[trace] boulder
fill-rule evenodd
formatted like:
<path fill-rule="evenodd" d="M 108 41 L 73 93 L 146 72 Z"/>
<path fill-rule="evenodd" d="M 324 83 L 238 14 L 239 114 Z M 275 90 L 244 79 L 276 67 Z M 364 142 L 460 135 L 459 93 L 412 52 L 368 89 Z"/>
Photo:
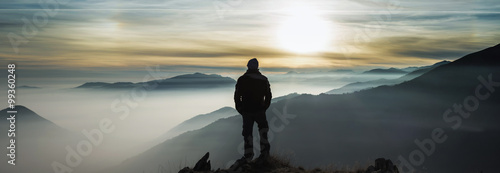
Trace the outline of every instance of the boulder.
<path fill-rule="evenodd" d="M 375 160 L 375 164 L 374 166 L 370 166 L 366 169 L 365 173 L 399 173 L 399 171 L 398 169 L 393 163 L 390 159 L 379 158 Z"/>
<path fill-rule="evenodd" d="M 209 160 L 209 152 L 207 152 L 195 165 L 192 169 L 188 167 L 186 167 L 180 170 L 178 173 L 187 173 L 204 172 L 210 172 L 211 170 L 211 164 Z"/>
<path fill-rule="evenodd" d="M 209 152 L 207 152 L 195 165 L 193 169 L 195 171 L 210 171 L 211 169 L 211 164 L 209 160 L 208 161 L 209 156 Z"/>

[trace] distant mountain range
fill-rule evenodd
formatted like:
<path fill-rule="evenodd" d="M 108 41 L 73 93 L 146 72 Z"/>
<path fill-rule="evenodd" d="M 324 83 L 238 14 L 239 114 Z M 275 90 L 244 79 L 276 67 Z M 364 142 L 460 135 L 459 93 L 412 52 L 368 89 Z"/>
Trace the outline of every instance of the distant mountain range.
<path fill-rule="evenodd" d="M 432 65 L 427 66 L 415 67 L 397 68 L 393 68 L 383 69 L 379 68 L 370 70 L 363 72 L 365 74 L 405 74 L 411 72 L 432 68 L 449 63 L 451 62 L 449 61 L 443 60 L 445 61 L 441 61 Z"/>
<path fill-rule="evenodd" d="M 350 69 L 338 69 L 334 70 L 330 70 L 329 72 L 338 73 L 345 73 L 349 74 L 350 73 L 354 73 L 354 71 Z"/>
<path fill-rule="evenodd" d="M 334 69 L 336 70 L 331 70 L 325 72 L 331 73 L 344 74 L 351 74 L 356 73 L 353 70 L 349 69 Z M 294 75 L 307 74 L 324 73 L 324 72 L 320 71 L 322 72 L 308 72 L 310 73 L 305 72 L 289 71 L 288 72 L 284 74 L 287 75 Z"/>
<path fill-rule="evenodd" d="M 301 95 L 297 93 L 291 93 L 283 96 L 272 98 L 271 103 L 274 103 L 279 101 L 284 100 L 290 99 Z"/>
<path fill-rule="evenodd" d="M 16 88 L 20 89 L 41 89 L 41 87 L 33 86 L 23 85 Z"/>
<path fill-rule="evenodd" d="M 411 72 L 423 69 L 427 69 L 431 67 L 431 68 L 434 67 L 441 65 L 447 64 L 451 62 L 450 61 L 444 60 L 442 61 L 441 61 L 435 64 L 427 66 L 415 67 L 410 67 L 402 68 L 399 70 L 408 71 L 406 72 Z"/>
<path fill-rule="evenodd" d="M 329 94 L 342 94 L 349 93 L 362 90 L 376 87 L 384 85 L 393 85 L 401 83 L 410 80 L 419 76 L 437 67 L 450 63 L 450 61 L 443 61 L 439 62 L 429 66 L 417 67 L 411 68 L 415 70 L 401 77 L 394 79 L 380 79 L 363 82 L 356 82 L 348 84 L 340 88 L 334 89 L 324 93 Z"/>
<path fill-rule="evenodd" d="M 398 165 L 402 158 L 408 161 L 414 152 L 429 153 L 420 155 L 422 164 L 410 165 L 418 172 L 495 172 L 499 168 L 496 161 L 500 152 L 500 129 L 499 125 L 500 102 L 499 85 L 493 82 L 500 82 L 500 44 L 475 53 L 470 54 L 453 62 L 435 68 L 411 80 L 392 86 L 382 86 L 350 94 L 336 95 L 302 95 L 273 103 L 267 112 L 270 123 L 271 148 L 273 153 L 291 153 L 296 164 L 308 168 L 335 163 L 337 165 L 351 165 L 361 161 L 381 157 L 390 158 Z M 212 163 L 226 165 L 241 157 L 241 117 L 234 116 L 218 120 L 198 130 L 190 131 L 166 141 L 139 155 L 129 159 L 112 171 L 121 173 L 152 172 L 161 164 L 186 160 L 193 162 L 209 150 Z M 422 150 L 417 142 L 433 140 L 436 129 L 442 129 L 447 138 L 446 142 L 423 146 L 433 148 L 431 153 Z M 480 100 L 475 96 L 478 92 L 482 95 Z M 465 113 L 457 109 L 467 109 Z M 450 114 L 445 113 L 450 110 Z"/>
<path fill-rule="evenodd" d="M 351 69 L 337 69 L 331 70 L 324 72 L 325 71 L 309 72 L 305 72 L 289 71 L 283 75 L 287 76 L 302 75 L 307 75 L 322 74 L 329 73 L 342 74 L 349 75 L 364 74 L 385 75 L 402 75 L 407 74 L 412 72 L 426 69 L 433 68 L 437 66 L 442 65 L 449 63 L 450 63 L 450 61 L 444 60 L 437 63 L 431 65 L 423 66 L 414 66 L 402 68 L 397 68 L 393 67 L 387 68 L 378 68 L 372 69 L 359 73 L 356 72 Z"/>
<path fill-rule="evenodd" d="M 214 74 L 209 74 L 211 75 L 200 73 L 195 73 L 193 74 L 189 74 L 181 75 L 170 78 L 160 80 L 156 80 L 145 82 L 134 83 L 130 82 L 118 82 L 114 83 L 98 82 L 88 82 L 81 85 L 75 88 L 84 89 L 130 89 L 135 87 L 148 86 L 157 86 L 153 88 L 157 90 L 168 89 L 182 89 L 205 88 L 209 88 L 224 87 L 233 86 L 236 82 L 235 80 L 229 77 L 224 77 L 220 75 Z"/>
<path fill-rule="evenodd" d="M 359 73 L 352 72 L 348 72 L 339 68 L 340 72 L 336 72 L 336 70 L 333 70 L 328 73 L 324 73 L 310 74 L 309 76 L 303 75 L 301 79 L 298 74 L 292 77 L 295 77 L 288 80 L 299 83 L 317 85 L 325 86 L 329 86 L 336 89 L 326 91 L 325 93 L 332 94 L 339 94 L 348 93 L 361 90 L 383 85 L 392 85 L 400 83 L 404 81 L 410 80 L 424 73 L 431 68 L 444 64 L 449 63 L 449 61 L 442 61 L 431 65 L 416 67 L 398 68 L 378 69 L 374 69 Z M 415 71 L 406 71 L 411 69 Z"/>
<path fill-rule="evenodd" d="M 394 68 L 383 69 L 377 68 L 379 69 L 374 69 L 363 72 L 363 74 L 405 74 L 409 72 L 400 69 Z"/>

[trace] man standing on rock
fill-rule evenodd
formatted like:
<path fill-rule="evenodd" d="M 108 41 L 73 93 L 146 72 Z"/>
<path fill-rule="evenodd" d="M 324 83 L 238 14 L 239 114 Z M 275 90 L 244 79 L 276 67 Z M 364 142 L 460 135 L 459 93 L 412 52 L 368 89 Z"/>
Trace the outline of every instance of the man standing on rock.
<path fill-rule="evenodd" d="M 249 162 L 254 158 L 253 145 L 253 136 L 252 134 L 254 122 L 256 122 L 258 126 L 260 138 L 261 154 L 258 158 L 266 158 L 269 156 L 270 146 L 268 139 L 268 133 L 269 129 L 266 117 L 266 111 L 270 105 L 272 96 L 269 82 L 267 78 L 259 72 L 257 59 L 255 58 L 249 60 L 247 65 L 248 69 L 245 74 L 239 77 L 235 88 L 234 100 L 237 111 L 243 116 L 243 130 L 242 134 L 244 138 L 244 147 L 245 149 L 243 158 L 238 160 L 237 162 Z"/>

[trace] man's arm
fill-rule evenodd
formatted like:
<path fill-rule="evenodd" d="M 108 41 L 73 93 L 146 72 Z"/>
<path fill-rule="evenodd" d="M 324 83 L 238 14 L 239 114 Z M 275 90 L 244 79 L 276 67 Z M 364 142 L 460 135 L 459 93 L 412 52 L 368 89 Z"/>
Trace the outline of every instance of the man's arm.
<path fill-rule="evenodd" d="M 270 87 L 269 81 L 266 81 L 267 83 L 266 91 L 265 96 L 265 103 L 266 109 L 268 109 L 271 103 L 272 95 Z"/>
<path fill-rule="evenodd" d="M 240 80 L 239 78 L 235 86 L 235 90 L 234 97 L 235 107 L 238 112 L 240 112 L 241 108 L 241 94 L 239 88 L 240 90 Z"/>

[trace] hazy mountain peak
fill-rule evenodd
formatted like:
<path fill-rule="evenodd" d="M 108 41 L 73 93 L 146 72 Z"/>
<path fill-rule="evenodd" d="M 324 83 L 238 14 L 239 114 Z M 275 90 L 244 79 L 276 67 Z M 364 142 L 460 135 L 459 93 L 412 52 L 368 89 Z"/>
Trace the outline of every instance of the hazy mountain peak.
<path fill-rule="evenodd" d="M 445 64 L 449 63 L 452 61 L 444 60 L 439 62 L 438 62 L 433 65 Z"/>
<path fill-rule="evenodd" d="M 196 72 L 192 74 L 185 74 L 176 76 L 171 78 L 171 79 L 188 78 L 224 78 L 223 76 L 216 74 L 206 74 L 198 72 Z"/>
<path fill-rule="evenodd" d="M 30 109 L 22 105 L 17 105 L 16 104 L 15 109 L 6 108 L 0 111 L 0 112 L 2 119 L 8 118 L 11 114 L 7 112 L 10 111 L 17 111 L 16 115 L 16 119 L 19 119 L 33 121 L 37 121 L 46 120 L 46 119 L 40 116 Z"/>
<path fill-rule="evenodd" d="M 99 88 L 109 84 L 111 83 L 101 82 L 87 82 L 75 88 Z"/>
<path fill-rule="evenodd" d="M 341 73 L 354 73 L 354 71 L 350 69 L 334 69 L 336 70 L 331 70 L 328 72 Z"/>
<path fill-rule="evenodd" d="M 391 67 L 392 68 L 384 69 L 379 68 L 370 70 L 363 72 L 365 74 L 403 74 L 407 73 L 406 71 Z"/>
<path fill-rule="evenodd" d="M 34 113 L 33 111 L 26 107 L 22 105 L 17 105 L 16 104 L 15 109 L 6 108 L 1 110 L 1 112 L 12 111 L 10 110 L 22 111 L 26 113 Z"/>
<path fill-rule="evenodd" d="M 15 138 L 16 144 L 15 142 L 16 148 L 19 148 L 15 158 L 17 163 L 22 163 L 23 166 L 13 166 L 9 165 L 5 162 L 0 164 L 0 172 L 33 172 L 36 168 L 37 172 L 53 172 L 51 164 L 54 161 L 64 156 L 66 151 L 62 148 L 76 142 L 80 141 L 85 138 L 81 134 L 72 132 L 59 126 L 51 121 L 44 118 L 25 106 L 17 105 L 14 110 L 18 111 L 14 114 L 8 113 L 11 109 L 7 108 L 0 111 L 0 130 L 7 133 L 4 135 L 0 136 L 0 141 L 6 141 Z M 15 114 L 15 128 L 14 130 L 15 136 L 8 136 L 7 132 L 13 130 L 9 123 L 11 123 L 11 120 L 6 118 L 11 116 Z"/>
<path fill-rule="evenodd" d="M 226 107 L 223 107 L 215 111 L 211 112 L 212 113 L 219 113 L 228 111 L 232 111 L 236 109 L 233 108 L 228 106 L 224 106 Z"/>
<path fill-rule="evenodd" d="M 130 82 L 117 82 L 113 83 L 99 82 L 88 82 L 81 85 L 75 88 L 96 89 L 130 89 L 136 87 L 140 87 L 144 85 L 149 85 L 146 83 L 158 83 L 158 86 L 154 89 L 178 89 L 201 88 L 208 88 L 228 86 L 232 86 L 236 81 L 229 77 L 224 77 L 220 75 L 216 74 L 206 74 L 198 72 L 191 74 L 186 74 L 175 76 L 174 77 L 160 80 L 156 80 L 145 82 L 134 83 Z"/>
<path fill-rule="evenodd" d="M 41 89 L 41 87 L 35 86 L 23 85 L 16 88 L 27 89 Z"/>

